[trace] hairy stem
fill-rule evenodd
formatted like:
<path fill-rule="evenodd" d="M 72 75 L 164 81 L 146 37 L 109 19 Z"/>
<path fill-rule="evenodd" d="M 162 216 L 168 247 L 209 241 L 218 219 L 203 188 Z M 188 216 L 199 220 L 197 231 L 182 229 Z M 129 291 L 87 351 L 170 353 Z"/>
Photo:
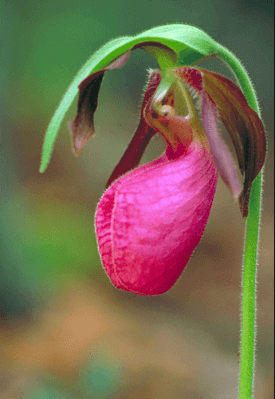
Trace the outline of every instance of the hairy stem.
<path fill-rule="evenodd" d="M 246 222 L 246 227 L 244 251 L 244 257 L 242 281 L 242 298 L 241 333 L 240 354 L 241 352 L 239 383 L 239 399 L 252 399 L 253 395 L 254 383 L 255 351 L 256 327 L 256 286 L 259 233 L 261 210 L 262 182 L 262 171 L 253 182 L 250 199 L 249 212 Z M 250 106 L 260 115 L 259 107 L 253 86 L 245 70 L 233 54 L 221 46 L 219 56 L 225 60 L 232 69 L 243 91 Z"/>

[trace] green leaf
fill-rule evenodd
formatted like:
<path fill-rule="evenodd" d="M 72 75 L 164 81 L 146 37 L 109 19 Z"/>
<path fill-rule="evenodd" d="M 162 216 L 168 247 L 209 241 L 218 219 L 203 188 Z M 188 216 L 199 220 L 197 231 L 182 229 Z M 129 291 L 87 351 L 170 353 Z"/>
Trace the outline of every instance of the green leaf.
<path fill-rule="evenodd" d="M 180 24 L 175 24 L 157 27 L 146 31 L 136 36 L 128 37 L 122 37 L 112 40 L 92 55 L 79 71 L 71 84 L 68 88 L 55 113 L 48 127 L 45 138 L 42 153 L 42 158 L 40 172 L 44 172 L 49 162 L 58 131 L 65 115 L 78 92 L 78 86 L 89 74 L 101 70 L 118 57 L 135 46 L 144 44 L 143 48 L 157 59 L 162 69 L 174 66 L 177 62 L 177 57 L 180 52 L 181 60 L 185 60 L 187 65 L 207 55 L 220 51 L 220 45 L 204 32 L 197 28 L 191 26 Z M 169 48 L 157 46 L 158 43 Z M 171 55 L 171 49 L 175 56 Z"/>

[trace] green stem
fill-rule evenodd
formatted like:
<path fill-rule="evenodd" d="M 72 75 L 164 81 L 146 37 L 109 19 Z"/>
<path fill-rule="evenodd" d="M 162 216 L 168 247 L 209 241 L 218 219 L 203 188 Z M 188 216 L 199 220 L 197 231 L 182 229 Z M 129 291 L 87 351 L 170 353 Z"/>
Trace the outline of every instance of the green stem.
<path fill-rule="evenodd" d="M 239 399 L 247 399 L 253 397 L 253 385 L 255 354 L 256 322 L 256 286 L 257 266 L 258 246 L 261 204 L 262 172 L 255 180 L 252 187 L 249 214 L 246 225 L 246 235 L 244 253 L 243 284 L 242 303 L 242 320 L 241 343 L 240 381 L 239 382 Z"/>
<path fill-rule="evenodd" d="M 253 182 L 250 199 L 249 210 L 249 214 L 246 223 L 243 272 L 242 281 L 242 304 L 241 327 L 241 352 L 239 386 L 239 399 L 252 399 L 254 386 L 255 343 L 256 335 L 256 287 L 257 265 L 260 221 L 261 211 L 262 175 L 262 171 Z M 256 94 L 249 78 L 245 70 L 235 56 L 222 46 L 218 54 L 229 64 L 238 80 L 246 98 L 250 106 L 260 115 L 259 107 L 257 101 Z"/>

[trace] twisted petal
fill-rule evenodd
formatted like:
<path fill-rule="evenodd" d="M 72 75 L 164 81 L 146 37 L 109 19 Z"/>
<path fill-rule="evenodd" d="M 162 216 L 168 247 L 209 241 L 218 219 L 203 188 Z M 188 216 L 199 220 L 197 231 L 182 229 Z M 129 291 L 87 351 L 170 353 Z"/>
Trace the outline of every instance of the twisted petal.
<path fill-rule="evenodd" d="M 97 108 L 98 102 L 98 96 L 105 71 L 120 68 L 126 63 L 130 55 L 131 51 L 125 53 L 103 69 L 88 76 L 79 86 L 79 97 L 78 101 L 77 114 L 74 120 L 68 123 L 69 129 L 71 133 L 74 153 L 78 155 L 80 151 L 92 137 L 94 134 L 94 114 Z"/>
<path fill-rule="evenodd" d="M 102 263 L 113 284 L 119 288 L 143 295 L 151 295 L 162 294 L 172 287 L 181 274 L 195 248 L 201 239 L 210 211 L 216 187 L 217 177 L 217 170 L 209 151 L 197 142 L 193 142 L 187 151 L 179 159 L 169 160 L 166 153 L 160 158 L 125 175 L 110 186 L 99 202 L 96 214 L 96 230 Z"/>
<path fill-rule="evenodd" d="M 227 185 L 230 189 L 234 197 L 237 198 L 239 197 L 242 191 L 242 186 L 239 181 L 237 173 L 237 168 L 229 150 L 222 138 L 219 131 L 218 126 L 217 113 L 215 104 L 211 104 L 205 92 L 203 90 L 202 95 L 202 115 L 203 123 L 205 130 L 212 153 L 214 159 L 217 167 L 220 173 L 222 178 Z"/>

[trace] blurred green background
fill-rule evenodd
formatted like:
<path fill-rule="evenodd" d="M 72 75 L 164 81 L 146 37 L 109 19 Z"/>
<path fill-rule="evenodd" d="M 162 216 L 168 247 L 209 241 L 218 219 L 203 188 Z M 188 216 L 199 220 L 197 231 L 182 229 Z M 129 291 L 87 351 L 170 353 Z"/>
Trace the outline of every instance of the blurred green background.
<path fill-rule="evenodd" d="M 63 0 L 34 1 L 0 0 L 1 36 L 0 86 L 1 105 L 0 150 L 1 154 L 0 265 L 0 339 L 1 345 L 0 398 L 46 399 L 51 398 L 118 398 L 123 399 L 150 398 L 231 399 L 237 397 L 241 268 L 244 228 L 239 211 L 226 187 L 220 181 L 206 232 L 181 279 L 169 293 L 156 297 L 142 297 L 116 290 L 109 282 L 100 264 L 94 233 L 94 211 L 110 174 L 131 138 L 137 124 L 143 89 L 149 67 L 157 67 L 156 61 L 142 50 L 135 51 L 124 68 L 105 74 L 95 120 L 97 135 L 78 158 L 73 157 L 67 125 L 63 123 L 50 165 L 44 175 L 38 172 L 44 133 L 51 117 L 65 90 L 80 67 L 93 52 L 112 38 L 134 34 L 157 25 L 172 23 L 186 23 L 199 27 L 232 51 L 241 59 L 248 71 L 257 91 L 268 136 L 269 151 L 266 165 L 258 281 L 258 323 L 256 383 L 256 399 L 273 399 L 273 156 L 274 103 L 273 84 L 273 1 L 208 0 L 154 0 L 150 2 Z M 154 138 L 144 156 L 143 162 L 149 161 L 162 153 L 164 146 L 159 138 Z M 209 60 L 204 66 L 221 73 L 229 73 L 215 60 Z M 73 119 L 76 109 L 75 102 L 66 119 Z"/>

